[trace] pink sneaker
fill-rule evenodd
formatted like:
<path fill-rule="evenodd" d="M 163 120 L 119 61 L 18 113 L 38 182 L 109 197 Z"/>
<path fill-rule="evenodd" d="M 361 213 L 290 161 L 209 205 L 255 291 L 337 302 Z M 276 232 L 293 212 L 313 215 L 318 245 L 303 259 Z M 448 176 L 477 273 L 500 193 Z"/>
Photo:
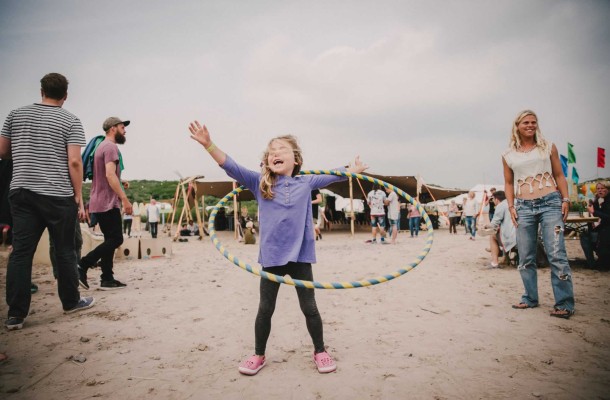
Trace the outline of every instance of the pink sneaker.
<path fill-rule="evenodd" d="M 335 362 L 331 356 L 325 351 L 320 353 L 314 354 L 313 359 L 319 372 L 322 373 L 329 373 L 335 371 L 337 367 Z"/>
<path fill-rule="evenodd" d="M 265 356 L 252 355 L 252 356 L 245 360 L 241 362 L 238 369 L 240 373 L 247 375 L 254 375 L 258 373 L 266 364 L 266 360 Z"/>

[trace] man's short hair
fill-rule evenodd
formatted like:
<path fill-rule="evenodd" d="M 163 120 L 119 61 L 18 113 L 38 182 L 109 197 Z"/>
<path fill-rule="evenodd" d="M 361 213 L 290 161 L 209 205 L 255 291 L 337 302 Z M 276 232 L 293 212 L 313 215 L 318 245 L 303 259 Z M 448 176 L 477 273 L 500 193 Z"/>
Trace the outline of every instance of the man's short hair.
<path fill-rule="evenodd" d="M 68 83 L 69 83 L 65 76 L 58 73 L 49 73 L 44 76 L 41 80 L 41 88 L 44 95 L 46 97 L 57 100 L 61 100 L 65 98 L 67 94 Z"/>
<path fill-rule="evenodd" d="M 494 194 L 494 198 L 501 202 L 502 200 L 503 202 L 506 198 L 505 192 L 503 191 L 496 191 Z"/>

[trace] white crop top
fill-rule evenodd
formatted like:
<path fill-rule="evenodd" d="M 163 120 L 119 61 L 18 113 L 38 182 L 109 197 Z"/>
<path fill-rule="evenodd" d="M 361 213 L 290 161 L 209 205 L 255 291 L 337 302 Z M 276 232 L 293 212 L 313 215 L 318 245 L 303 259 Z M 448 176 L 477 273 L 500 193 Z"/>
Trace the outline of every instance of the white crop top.
<path fill-rule="evenodd" d="M 552 173 L 552 168 L 550 158 L 550 152 L 545 154 L 537 147 L 528 152 L 518 152 L 514 149 L 510 148 L 503 153 L 503 157 L 507 164 L 513 172 L 514 176 L 514 183 L 517 194 L 521 194 L 521 187 L 525 185 L 529 185 L 529 192 L 533 194 L 533 185 L 537 183 L 539 189 L 545 187 L 556 187 L 556 183 Z M 552 143 L 549 143 L 549 149 L 552 149 Z"/>

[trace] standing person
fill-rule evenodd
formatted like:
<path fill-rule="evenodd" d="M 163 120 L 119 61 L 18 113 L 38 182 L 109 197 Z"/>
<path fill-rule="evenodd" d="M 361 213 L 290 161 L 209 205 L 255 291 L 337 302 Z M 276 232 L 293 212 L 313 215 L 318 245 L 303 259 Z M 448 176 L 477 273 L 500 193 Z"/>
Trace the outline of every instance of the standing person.
<path fill-rule="evenodd" d="M 80 152 L 85 143 L 84 132 L 80 120 L 62 107 L 67 98 L 68 81 L 62 74 L 50 73 L 41 78 L 41 102 L 19 108 L 10 112 L 3 126 L 0 138 L 0 158 L 13 158 L 13 174 L 10 186 L 9 199 L 13 222 L 13 248 L 8 261 L 6 281 L 6 300 L 9 307 L 6 327 L 10 330 L 21 329 L 30 309 L 31 293 L 32 260 L 42 233 L 46 227 L 55 244 L 58 267 L 58 294 L 65 314 L 91 308 L 95 302 L 93 297 L 81 298 L 78 288 L 78 278 L 74 248 L 74 229 L 77 218 L 84 219 L 84 208 L 82 200 L 82 161 Z"/>
<path fill-rule="evenodd" d="M 322 195 L 318 189 L 314 189 L 311 193 L 311 206 L 312 210 L 313 222 L 315 236 L 315 240 L 322 239 L 321 231 L 318 225 L 319 211 L 319 206 L 322 202 Z"/>
<path fill-rule="evenodd" d="M 92 185 L 89 205 L 90 211 L 94 216 L 104 236 L 103 242 L 81 259 L 78 270 L 80 285 L 86 289 L 90 289 L 87 279 L 87 271 L 101 259 L 100 265 L 102 270 L 100 290 L 109 290 L 123 288 L 127 285 L 114 278 L 113 265 L 114 252 L 123 242 L 121 205 L 125 214 L 132 214 L 132 207 L 122 186 L 120 177 L 121 171 L 119 160 L 120 154 L 117 144 L 124 144 L 126 140 L 126 132 L 125 127 L 129 125 L 131 121 L 124 121 L 116 117 L 108 117 L 103 124 L 103 128 L 106 133 L 106 137 L 99 145 L 94 156 Z"/>
<path fill-rule="evenodd" d="M 568 189 L 556 146 L 544 138 L 539 128 L 537 116 L 533 111 L 525 110 L 518 114 L 513 123 L 508 149 L 502 153 L 506 195 L 512 220 L 517 228 L 517 245 L 519 256 L 519 270 L 525 290 L 520 303 L 512 306 L 517 309 L 533 308 L 539 305 L 537 281 L 537 266 L 536 257 L 538 232 L 540 231 L 551 269 L 551 281 L 555 300 L 555 304 L 551 316 L 568 319 L 574 312 L 574 300 L 572 276 L 566 253 L 564 239 L 564 223 L 568 215 L 569 207 Z"/>
<path fill-rule="evenodd" d="M 400 216 L 400 205 L 397 194 L 391 189 L 386 187 L 385 190 L 387 195 L 386 199 L 384 203 L 388 208 L 388 218 L 390 226 L 391 234 L 391 243 L 396 245 L 396 240 L 399 228 Z"/>
<path fill-rule="evenodd" d="M 159 207 L 156 203 L 156 200 L 153 198 L 147 206 L 146 209 L 147 220 L 150 227 L 150 231 L 152 238 L 157 238 L 158 229 L 158 225 L 160 217 L 160 211 Z"/>
<path fill-rule="evenodd" d="M 464 199 L 463 212 L 465 216 L 465 223 L 470 234 L 469 240 L 475 240 L 476 234 L 476 220 L 479 209 L 477 201 L 476 203 L 475 195 L 474 191 L 470 191 L 467 198 Z"/>
<path fill-rule="evenodd" d="M 449 227 L 449 233 L 452 234 L 457 234 L 457 232 L 456 227 L 459 222 L 460 216 L 460 211 L 457 205 L 455 200 L 453 199 L 450 204 L 448 212 L 448 216 L 450 224 Z"/>
<path fill-rule="evenodd" d="M 421 214 L 415 205 L 411 204 L 408 204 L 408 214 L 409 226 L 411 238 L 418 237 L 419 230 L 420 226 Z"/>
<path fill-rule="evenodd" d="M 490 237 L 490 245 L 491 259 L 490 268 L 499 268 L 499 258 L 500 248 L 504 252 L 507 260 L 510 258 L 509 254 L 516 245 L 516 236 L 515 227 L 512 222 L 506 197 L 504 191 L 499 191 L 495 193 L 492 201 L 495 202 L 495 208 L 496 212 L 490 224 L 494 232 Z"/>
<path fill-rule="evenodd" d="M 495 211 L 495 207 L 494 196 L 496 192 L 496 188 L 492 187 L 490 190 L 490 195 L 487 197 L 486 202 L 488 204 L 489 208 L 488 214 L 490 222 L 493 220 L 494 215 Z"/>
<path fill-rule="evenodd" d="M 263 266 L 263 271 L 282 276 L 289 274 L 292 279 L 313 281 L 312 264 L 316 261 L 311 209 L 311 191 L 345 178 L 332 175 L 297 175 L 303 163 L 302 153 L 295 137 L 288 135 L 275 138 L 269 142 L 262 159 L 262 169 L 257 172 L 242 167 L 213 143 L 207 128 L 195 120 L 189 126 L 191 138 L 199 142 L 228 175 L 246 186 L 254 195 L 259 205 L 260 245 L 258 262 Z M 261 278 L 260 285 L 260 300 L 255 325 L 255 354 L 242 362 L 239 366 L 239 373 L 253 375 L 266 365 L 265 352 L 280 283 Z M 314 344 L 313 360 L 320 373 L 327 373 L 336 370 L 336 363 L 324 348 L 322 321 L 315 300 L 315 289 L 296 287 L 301 310 L 305 316 L 307 328 Z M 357 157 L 352 166 L 347 169 L 348 172 L 361 173 L 367 168 Z"/>
<path fill-rule="evenodd" d="M 598 255 L 597 268 L 602 271 L 610 271 L 610 200 L 608 197 L 610 186 L 610 182 L 605 181 L 596 183 L 596 196 L 595 201 L 592 206 L 589 206 L 589 212 L 594 216 L 600 219 L 598 223 L 594 225 L 594 231 L 597 237 L 595 245 Z"/>
<path fill-rule="evenodd" d="M 133 219 L 133 215 L 124 213 L 123 218 L 123 233 L 127 235 L 129 237 L 131 237 L 131 231 Z"/>
<path fill-rule="evenodd" d="M 379 185 L 375 184 L 372 190 L 367 194 L 367 202 L 370 208 L 370 221 L 372 229 L 372 238 L 371 243 L 376 244 L 377 232 L 379 232 L 381 242 L 384 243 L 385 239 L 385 217 L 384 202 L 386 199 L 386 194 L 381 190 Z"/>

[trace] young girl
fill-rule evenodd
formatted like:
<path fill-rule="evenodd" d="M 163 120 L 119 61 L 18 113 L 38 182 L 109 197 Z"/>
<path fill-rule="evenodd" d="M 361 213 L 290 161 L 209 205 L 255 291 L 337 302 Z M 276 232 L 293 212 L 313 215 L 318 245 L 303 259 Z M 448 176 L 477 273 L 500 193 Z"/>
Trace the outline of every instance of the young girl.
<path fill-rule="evenodd" d="M 324 187 L 337 180 L 346 179 L 333 175 L 311 175 L 297 176 L 303 162 L 301 151 L 294 136 L 283 136 L 272 139 L 269 143 L 262 159 L 262 171 L 256 172 L 242 167 L 217 147 L 212 141 L 206 126 L 194 121 L 189 126 L 191 137 L 202 145 L 227 174 L 248 188 L 255 196 L 259 206 L 259 222 L 260 246 L 258 262 L 262 265 L 264 271 L 281 276 L 289 275 L 294 279 L 313 281 L 312 265 L 315 261 L 315 244 L 311 204 L 311 190 Z M 261 277 L 259 307 L 255 323 L 255 354 L 240 363 L 238 372 L 248 375 L 254 375 L 266 365 L 265 350 L 271 327 L 271 319 L 274 311 L 280 284 Z M 336 371 L 336 364 L 324 347 L 322 321 L 316 305 L 314 289 L 296 287 L 301 309 L 306 319 L 306 324 L 314 345 L 313 359 L 319 372 L 326 373 Z M 347 171 L 353 173 L 362 173 L 369 166 L 363 165 L 357 157 Z"/>

